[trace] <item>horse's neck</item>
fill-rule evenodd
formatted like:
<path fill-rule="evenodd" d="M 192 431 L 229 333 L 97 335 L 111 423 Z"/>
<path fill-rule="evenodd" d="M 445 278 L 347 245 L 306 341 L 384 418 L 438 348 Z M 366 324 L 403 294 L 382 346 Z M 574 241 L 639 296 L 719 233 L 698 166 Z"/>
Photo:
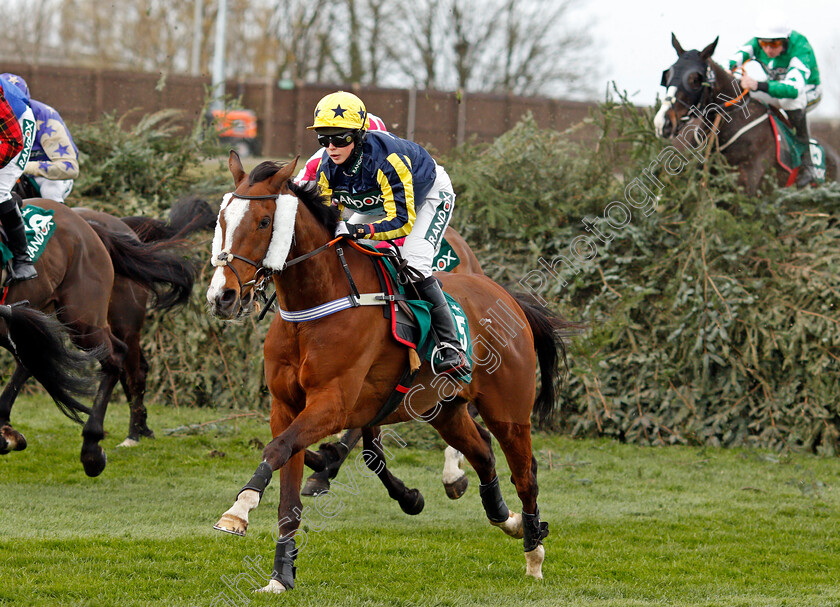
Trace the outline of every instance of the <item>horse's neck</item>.
<path fill-rule="evenodd" d="M 278 303 L 283 310 L 294 311 L 308 309 L 348 295 L 350 291 L 348 280 L 337 257 L 335 248 L 332 247 L 286 269 L 274 278 Z M 294 236 L 288 259 L 290 261 L 317 249 L 331 240 L 331 236 L 300 203 L 296 219 Z"/>

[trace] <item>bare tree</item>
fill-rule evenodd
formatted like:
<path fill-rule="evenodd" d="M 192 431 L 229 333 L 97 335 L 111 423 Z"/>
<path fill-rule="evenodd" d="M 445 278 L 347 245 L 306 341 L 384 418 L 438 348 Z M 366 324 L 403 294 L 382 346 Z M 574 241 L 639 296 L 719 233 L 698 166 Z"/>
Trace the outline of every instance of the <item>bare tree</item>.
<path fill-rule="evenodd" d="M 593 50 L 593 40 L 580 25 L 570 25 L 569 18 L 579 0 L 564 0 L 550 3 L 538 0 L 420 0 L 411 7 L 411 18 L 404 14 L 402 23 L 395 26 L 400 33 L 399 40 L 390 47 L 394 64 L 402 73 L 403 77 L 431 88 L 509 92 L 523 94 L 554 94 L 567 90 L 592 74 L 596 62 L 590 58 Z"/>

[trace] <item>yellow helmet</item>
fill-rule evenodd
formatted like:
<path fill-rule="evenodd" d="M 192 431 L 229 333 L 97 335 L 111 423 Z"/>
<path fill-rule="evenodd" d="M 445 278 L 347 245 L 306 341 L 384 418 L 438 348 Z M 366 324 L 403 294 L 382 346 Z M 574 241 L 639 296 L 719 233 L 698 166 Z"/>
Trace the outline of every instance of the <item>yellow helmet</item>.
<path fill-rule="evenodd" d="M 367 112 L 364 104 L 361 99 L 351 93 L 343 91 L 337 91 L 322 98 L 316 106 L 314 113 L 314 123 L 307 129 L 332 128 L 338 128 L 365 131 L 367 123 Z"/>

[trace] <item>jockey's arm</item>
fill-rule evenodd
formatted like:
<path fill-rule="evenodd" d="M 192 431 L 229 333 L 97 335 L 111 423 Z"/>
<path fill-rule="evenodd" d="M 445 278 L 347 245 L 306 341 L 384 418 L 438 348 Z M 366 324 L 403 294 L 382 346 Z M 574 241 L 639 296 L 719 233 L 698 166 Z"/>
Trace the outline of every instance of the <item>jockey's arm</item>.
<path fill-rule="evenodd" d="M 48 159 L 31 160 L 27 163 L 24 174 L 41 177 L 52 180 L 76 179 L 79 174 L 78 158 L 65 125 L 60 120 L 50 119 L 39 129 L 36 135 L 41 147 L 47 155 Z"/>
<path fill-rule="evenodd" d="M 371 232 L 368 238 L 375 240 L 391 240 L 406 236 L 410 233 L 416 219 L 413 177 L 407 159 L 393 152 L 386 158 L 386 162 L 377 170 L 376 178 L 382 193 L 385 217 L 368 225 Z"/>
<path fill-rule="evenodd" d="M 783 99 L 783 98 L 796 99 L 805 88 L 806 77 L 798 67 L 793 67 L 792 61 L 792 69 L 789 69 L 784 79 L 779 81 L 772 80 L 758 83 L 757 90 L 768 93 L 771 97 Z"/>
<path fill-rule="evenodd" d="M 737 50 L 729 60 L 729 69 L 731 72 L 734 68 L 739 67 L 749 60 L 755 57 L 755 46 L 757 46 L 757 39 L 753 38 Z"/>

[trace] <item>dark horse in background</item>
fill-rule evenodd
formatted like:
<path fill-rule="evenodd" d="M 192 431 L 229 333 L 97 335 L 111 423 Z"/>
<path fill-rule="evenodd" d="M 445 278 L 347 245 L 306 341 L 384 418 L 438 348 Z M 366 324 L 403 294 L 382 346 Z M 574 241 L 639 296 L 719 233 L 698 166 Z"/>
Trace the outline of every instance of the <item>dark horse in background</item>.
<path fill-rule="evenodd" d="M 55 313 L 68 330 L 72 341 L 80 349 L 93 353 L 101 365 L 102 375 L 92 408 L 88 410 L 68 405 L 71 409 L 90 413 L 82 431 L 83 441 L 81 458 L 86 474 L 97 477 L 107 465 L 105 453 L 99 443 L 104 436 L 104 417 L 114 387 L 124 370 L 129 347 L 112 330 L 109 320 L 112 302 L 119 305 L 113 298 L 115 275 L 125 277 L 157 293 L 156 305 L 163 307 L 174 305 L 189 295 L 189 289 L 183 283 L 184 266 L 179 256 L 170 252 L 170 245 L 145 245 L 134 236 L 110 229 L 101 221 L 87 221 L 79 214 L 60 203 L 44 199 L 33 199 L 26 202 L 54 212 L 55 231 L 37 262 L 38 278 L 14 285 L 8 292 L 8 302 L 28 300 L 34 308 Z M 0 451 L 21 450 L 26 447 L 26 440 L 9 422 L 14 400 L 26 380 L 33 374 L 43 383 L 42 378 L 18 355 L 18 362 L 11 379 L 0 396 L 0 427 L 4 428 Z"/>
<path fill-rule="evenodd" d="M 448 444 L 462 452 L 479 476 L 481 501 L 489 521 L 513 537 L 523 537 L 527 574 L 541 579 L 547 524 L 540 521 L 537 499 L 537 464 L 531 449 L 531 412 L 546 417 L 555 406 L 554 390 L 561 333 L 571 325 L 479 274 L 441 274 L 444 287 L 464 308 L 472 338 L 501 353 L 497 365 L 487 365 L 486 352 L 473 351 L 474 368 L 470 385 L 457 384 L 443 395 L 436 389 L 417 390 L 381 423 L 390 424 L 424 416 Z M 274 571 L 264 592 L 282 592 L 294 586 L 296 549 L 294 537 L 301 520 L 300 488 L 306 447 L 344 428 L 360 428 L 373 421 L 409 363 L 409 352 L 390 336 L 390 326 L 377 306 L 360 306 L 309 322 L 291 324 L 278 315 L 273 320 L 264 345 L 266 379 L 272 398 L 270 422 L 273 439 L 265 448 L 257 471 L 215 528 L 244 536 L 250 511 L 257 506 L 274 471 L 280 472 L 280 495 Z M 231 153 L 229 164 L 235 187 L 220 210 L 213 250 L 216 269 L 206 297 L 213 313 L 232 320 L 253 309 L 253 278 L 269 274 L 274 282 L 280 308 L 296 312 L 349 296 L 350 287 L 340 260 L 344 258 L 361 293 L 380 292 L 380 283 L 370 258 L 344 241 L 343 256 L 335 255 L 337 214 L 314 192 L 300 189 L 290 182 L 295 166 L 264 162 L 247 175 L 236 153 Z M 522 507 L 522 515 L 511 512 L 503 500 L 489 434 L 494 434 L 507 460 Z M 375 439 L 374 428 L 364 428 L 365 464 L 378 475 L 386 473 L 382 447 Z M 494 327 L 489 329 L 479 321 L 493 308 L 503 308 L 520 329 L 503 337 Z M 438 387 L 441 381 L 424 362 L 415 385 Z M 489 432 L 476 424 L 467 411 L 467 403 L 474 403 Z M 543 381 L 540 393 L 536 394 L 536 374 L 538 367 Z M 292 265 L 303 255 L 306 261 Z"/>
<path fill-rule="evenodd" d="M 721 152 L 729 164 L 738 168 L 740 185 L 752 196 L 757 193 L 764 175 L 769 173 L 776 185 L 785 186 L 790 176 L 776 161 L 776 140 L 773 128 L 768 119 L 771 111 L 779 116 L 777 111 L 750 97 L 748 92 L 739 98 L 742 92 L 738 78 L 711 59 L 717 44 L 717 39 L 702 50 L 684 51 L 676 37 L 672 33 L 672 44 L 679 58 L 663 75 L 662 83 L 667 89 L 665 99 L 654 119 L 657 135 L 674 140 L 678 150 L 685 145 L 680 136 L 684 129 L 694 137 L 709 137 L 717 118 L 717 139 Z M 840 159 L 836 152 L 822 143 L 826 156 L 826 179 L 837 181 Z"/>

